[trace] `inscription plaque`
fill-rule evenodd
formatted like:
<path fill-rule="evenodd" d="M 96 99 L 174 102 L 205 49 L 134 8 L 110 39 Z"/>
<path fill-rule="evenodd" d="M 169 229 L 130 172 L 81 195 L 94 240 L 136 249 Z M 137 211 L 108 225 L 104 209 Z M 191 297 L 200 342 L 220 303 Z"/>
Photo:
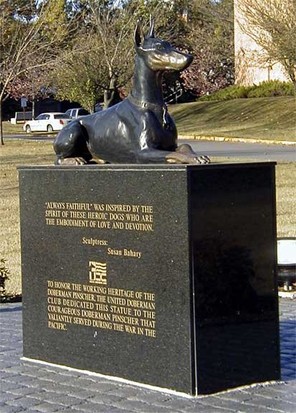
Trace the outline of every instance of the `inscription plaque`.
<path fill-rule="evenodd" d="M 115 165 L 68 167 L 19 167 L 23 290 L 23 323 L 24 357 L 103 374 L 194 395 L 214 392 L 246 384 L 279 379 L 279 357 L 275 246 L 274 163 L 227 164 L 203 166 L 169 165 Z"/>

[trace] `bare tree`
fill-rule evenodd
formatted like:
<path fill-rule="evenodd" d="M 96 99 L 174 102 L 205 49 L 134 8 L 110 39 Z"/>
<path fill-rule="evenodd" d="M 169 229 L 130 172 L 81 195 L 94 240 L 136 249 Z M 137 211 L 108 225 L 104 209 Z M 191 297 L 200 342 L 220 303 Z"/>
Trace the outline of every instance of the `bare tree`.
<path fill-rule="evenodd" d="M 56 67 L 53 83 L 56 87 L 58 98 L 78 101 L 87 110 L 92 111 L 98 99 L 104 99 L 105 109 L 115 102 L 120 90 L 127 87 L 132 76 L 134 63 L 134 53 L 133 36 L 137 19 L 144 17 L 149 23 L 149 14 L 156 15 L 157 13 L 161 15 L 164 7 L 161 1 L 155 0 L 148 2 L 141 0 L 129 0 L 125 1 L 119 0 L 84 0 L 80 3 L 81 9 L 81 29 L 72 43 L 72 49 L 62 55 L 59 63 Z"/>
<path fill-rule="evenodd" d="M 54 59 L 60 50 L 60 47 L 64 45 L 64 41 L 69 32 L 70 25 L 64 12 L 65 0 L 49 0 L 41 2 L 17 0 L 13 2 L 4 0 L 0 0 L 1 7 L 0 24 L 0 30 L 1 34 L 0 43 L 0 72 L 1 76 L 0 85 L 0 130 L 1 144 L 4 145 L 2 125 L 2 103 L 9 96 L 9 91 L 13 89 L 13 84 L 21 79 L 29 79 L 31 73 L 42 68 L 49 67 L 54 64 Z"/>
<path fill-rule="evenodd" d="M 188 17 L 189 32 L 187 36 L 187 40 L 190 50 L 194 56 L 193 64 L 184 72 L 183 77 L 186 87 L 192 90 L 194 94 L 198 96 L 207 93 L 211 93 L 219 89 L 227 86 L 233 83 L 234 79 L 233 72 L 234 51 L 233 36 L 233 2 L 229 0 L 222 0 L 218 2 L 214 2 L 210 0 L 193 0 L 191 6 L 191 13 Z"/>
<path fill-rule="evenodd" d="M 49 79 L 49 73 L 48 68 L 44 67 L 34 68 L 34 71 L 30 72 L 31 73 L 21 75 L 9 84 L 6 91 L 8 95 L 16 100 L 20 99 L 24 96 L 31 102 L 32 106 L 32 117 L 35 118 L 35 106 L 36 100 L 48 98 L 52 94 L 52 90 L 48 85 L 50 84 Z"/>
<path fill-rule="evenodd" d="M 97 100 L 105 95 L 105 108 L 109 105 L 108 97 L 112 96 L 119 88 L 126 84 L 132 75 L 133 48 L 132 44 L 133 22 L 133 16 L 128 15 L 121 5 L 122 1 L 87 0 L 83 1 L 82 20 L 80 31 L 72 42 L 72 49 L 60 56 L 60 63 L 56 66 L 53 81 L 57 91 L 57 97 L 79 102 L 85 109 L 92 111 Z"/>
<path fill-rule="evenodd" d="M 281 63 L 292 82 L 296 85 L 296 0 L 237 0 L 238 9 L 242 15 L 242 19 L 240 24 L 241 30 L 247 34 L 262 49 L 260 53 L 260 63 L 265 63 L 269 64 L 277 63 Z"/>
<path fill-rule="evenodd" d="M 53 87 L 56 91 L 56 98 L 78 102 L 91 113 L 99 97 L 103 97 L 103 90 L 108 86 L 108 73 L 101 57 L 103 53 L 102 46 L 98 40 L 91 32 L 87 34 L 81 34 L 75 38 L 73 48 L 69 51 L 59 56 L 58 63 L 53 71 L 51 82 Z"/>

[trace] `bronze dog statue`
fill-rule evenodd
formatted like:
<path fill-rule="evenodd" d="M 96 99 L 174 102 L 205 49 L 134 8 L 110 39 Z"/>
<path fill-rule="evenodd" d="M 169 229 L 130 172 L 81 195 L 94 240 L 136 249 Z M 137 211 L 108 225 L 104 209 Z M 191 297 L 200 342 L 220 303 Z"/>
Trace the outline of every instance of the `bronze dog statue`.
<path fill-rule="evenodd" d="M 167 42 L 154 37 L 154 25 L 151 21 L 148 35 L 143 38 L 141 32 L 140 24 L 138 23 L 135 32 L 135 44 L 136 54 L 133 87 L 130 94 L 125 100 L 106 110 L 86 116 L 71 122 L 62 129 L 55 139 L 54 147 L 57 157 L 56 164 L 71 163 L 80 164 L 93 162 L 116 163 L 194 163 L 203 164 L 209 162 L 209 158 L 205 156 L 198 156 L 189 145 L 183 145 L 177 146 L 177 131 L 174 122 L 169 114 L 163 98 L 162 87 L 162 76 L 165 71 L 180 71 L 188 67 L 192 61 L 192 56 L 176 50 Z"/>

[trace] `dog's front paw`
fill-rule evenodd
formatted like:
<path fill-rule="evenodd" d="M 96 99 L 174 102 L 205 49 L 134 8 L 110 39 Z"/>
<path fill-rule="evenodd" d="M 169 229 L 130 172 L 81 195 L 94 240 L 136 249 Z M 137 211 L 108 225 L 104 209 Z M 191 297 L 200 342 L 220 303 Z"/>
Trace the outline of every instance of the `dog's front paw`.
<path fill-rule="evenodd" d="M 166 161 L 167 163 L 176 164 L 206 164 L 210 163 L 210 158 L 204 155 L 197 155 L 196 153 L 192 152 L 185 153 L 178 151 L 174 152 L 170 152 L 166 157 Z"/>
<path fill-rule="evenodd" d="M 87 164 L 86 160 L 84 158 L 80 157 L 75 157 L 71 158 L 61 158 L 57 159 L 56 165 L 65 165 L 74 166 L 83 165 Z"/>
<path fill-rule="evenodd" d="M 192 148 L 189 144 L 182 144 L 176 148 L 176 153 L 180 154 L 185 155 L 184 162 L 181 163 L 185 163 L 192 164 L 190 163 L 202 164 L 206 164 L 210 163 L 210 159 L 208 156 L 204 155 L 198 155 Z"/>

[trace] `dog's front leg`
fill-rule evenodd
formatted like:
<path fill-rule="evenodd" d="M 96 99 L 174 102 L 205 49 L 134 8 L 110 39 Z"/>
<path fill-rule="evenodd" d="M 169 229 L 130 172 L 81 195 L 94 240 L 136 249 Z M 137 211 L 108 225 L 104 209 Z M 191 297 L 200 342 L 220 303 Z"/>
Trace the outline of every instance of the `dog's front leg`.
<path fill-rule="evenodd" d="M 155 149 L 153 148 L 149 148 L 138 151 L 136 154 L 136 162 L 139 163 L 145 163 L 143 164 L 150 163 L 167 163 L 166 157 L 167 157 L 170 152 L 168 151 Z"/>
<path fill-rule="evenodd" d="M 136 157 L 138 163 L 152 163 L 189 164 L 206 164 L 210 162 L 210 160 L 207 156 L 203 155 L 197 155 L 192 149 L 189 145 L 182 145 L 175 150 L 177 151 L 168 151 L 149 148 L 138 152 Z"/>

